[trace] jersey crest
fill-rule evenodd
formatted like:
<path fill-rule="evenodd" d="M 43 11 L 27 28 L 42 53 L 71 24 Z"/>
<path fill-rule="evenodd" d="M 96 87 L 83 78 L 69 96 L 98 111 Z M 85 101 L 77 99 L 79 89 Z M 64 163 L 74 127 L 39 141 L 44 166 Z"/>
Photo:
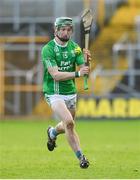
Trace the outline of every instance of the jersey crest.
<path fill-rule="evenodd" d="M 75 48 L 75 52 L 76 54 L 80 54 L 81 52 L 81 48 L 79 46 Z"/>

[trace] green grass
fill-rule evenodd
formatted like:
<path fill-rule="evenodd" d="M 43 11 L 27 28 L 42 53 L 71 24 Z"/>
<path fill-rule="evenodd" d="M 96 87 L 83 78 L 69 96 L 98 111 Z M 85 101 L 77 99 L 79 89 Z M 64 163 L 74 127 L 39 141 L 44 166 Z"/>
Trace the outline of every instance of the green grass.
<path fill-rule="evenodd" d="M 64 135 L 59 136 L 57 142 L 58 146 L 54 152 L 49 152 L 46 147 L 46 128 L 50 123 L 54 125 L 54 121 L 23 121 L 19 120 L 19 121 L 10 120 L 8 121 L 0 121 L 0 178 L 25 178 L 65 179 L 92 179 L 96 178 L 114 179 L 112 178 L 121 179 L 136 179 L 140 178 L 140 120 L 122 121 L 77 121 L 76 129 L 80 137 L 82 149 L 90 161 L 91 165 L 88 169 L 80 169 L 79 164 L 75 156 L 70 147 L 69 147 Z"/>

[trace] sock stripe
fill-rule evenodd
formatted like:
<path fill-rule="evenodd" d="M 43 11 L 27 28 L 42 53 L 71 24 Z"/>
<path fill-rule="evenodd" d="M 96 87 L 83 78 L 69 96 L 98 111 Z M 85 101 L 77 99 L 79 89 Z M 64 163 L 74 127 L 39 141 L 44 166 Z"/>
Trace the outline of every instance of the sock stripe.
<path fill-rule="evenodd" d="M 80 159 L 82 155 L 82 153 L 80 149 L 79 151 L 75 152 L 76 155 L 78 159 Z"/>
<path fill-rule="evenodd" d="M 55 139 L 58 134 L 55 128 L 51 128 L 50 131 L 50 135 L 51 139 Z"/>
<path fill-rule="evenodd" d="M 55 136 L 59 135 L 58 134 L 55 128 L 52 129 L 52 134 Z"/>

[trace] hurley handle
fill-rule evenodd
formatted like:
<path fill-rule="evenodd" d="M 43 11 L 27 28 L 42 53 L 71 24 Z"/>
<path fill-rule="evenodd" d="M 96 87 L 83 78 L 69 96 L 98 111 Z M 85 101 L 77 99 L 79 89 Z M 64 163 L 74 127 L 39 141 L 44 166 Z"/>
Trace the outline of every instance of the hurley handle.
<path fill-rule="evenodd" d="M 84 90 L 88 90 L 88 75 L 84 75 Z M 89 43 L 89 33 L 85 34 L 85 48 L 88 49 Z M 89 63 L 88 56 L 86 56 L 85 61 L 85 65 L 88 66 L 89 66 Z"/>

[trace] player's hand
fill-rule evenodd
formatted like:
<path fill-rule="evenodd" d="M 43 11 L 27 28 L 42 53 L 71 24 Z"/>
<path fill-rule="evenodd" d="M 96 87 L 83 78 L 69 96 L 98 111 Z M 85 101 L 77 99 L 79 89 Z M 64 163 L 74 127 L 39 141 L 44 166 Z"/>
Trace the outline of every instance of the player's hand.
<path fill-rule="evenodd" d="M 89 66 L 84 66 L 80 68 L 80 76 L 84 76 L 85 74 L 88 75 L 90 70 Z"/>
<path fill-rule="evenodd" d="M 91 54 L 89 50 L 84 48 L 83 51 L 85 62 L 86 64 L 87 60 L 90 64 L 91 58 Z"/>

